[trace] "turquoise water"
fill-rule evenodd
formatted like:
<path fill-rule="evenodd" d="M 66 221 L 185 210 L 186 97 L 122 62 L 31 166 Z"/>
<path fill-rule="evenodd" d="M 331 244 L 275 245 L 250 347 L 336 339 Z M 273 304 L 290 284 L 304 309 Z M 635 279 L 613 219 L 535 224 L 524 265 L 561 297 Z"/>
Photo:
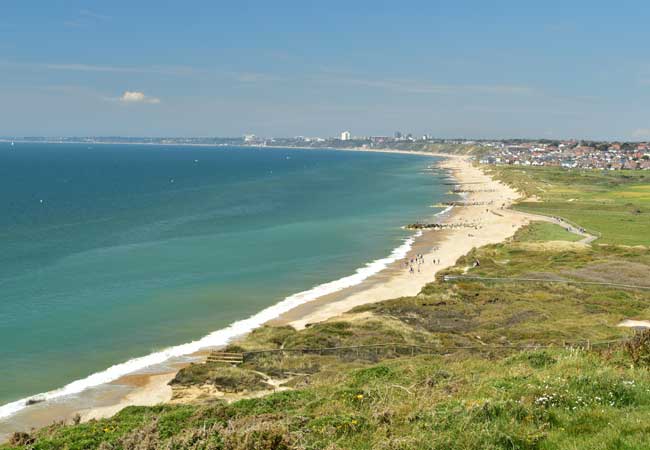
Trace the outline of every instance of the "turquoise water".
<path fill-rule="evenodd" d="M 440 173 L 424 171 L 434 160 L 421 156 L 316 150 L 99 145 L 0 144 L 0 380 L 0 404 L 54 389 L 116 364 L 172 346 L 195 340 L 268 307 L 295 293 L 349 275 L 367 263 L 388 256 L 411 235 L 399 227 L 406 223 L 429 218 L 438 211 L 428 206 L 447 198 Z"/>

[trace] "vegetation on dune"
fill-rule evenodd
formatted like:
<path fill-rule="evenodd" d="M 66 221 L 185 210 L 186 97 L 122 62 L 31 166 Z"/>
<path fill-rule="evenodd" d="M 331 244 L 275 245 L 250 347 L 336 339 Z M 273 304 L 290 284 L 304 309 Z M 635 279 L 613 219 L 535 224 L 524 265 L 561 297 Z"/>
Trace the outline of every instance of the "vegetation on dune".
<path fill-rule="evenodd" d="M 500 175 L 530 195 L 557 202 L 573 199 L 570 220 L 603 234 L 593 245 L 580 244 L 560 226 L 536 222 L 521 230 L 508 242 L 474 249 L 416 295 L 361 306 L 335 319 L 299 331 L 289 327 L 262 326 L 226 350 L 235 352 L 273 351 L 249 354 L 242 366 L 230 367 L 217 364 L 194 364 L 177 373 L 173 386 L 210 386 L 226 392 L 253 392 L 268 388 L 269 379 L 281 380 L 284 390 L 257 398 L 249 398 L 229 403 L 207 396 L 185 404 L 127 408 L 112 418 L 75 425 L 58 424 L 29 434 L 18 435 L 6 449 L 329 449 L 583 449 L 645 449 L 650 429 L 650 332 L 639 334 L 617 325 L 623 320 L 648 318 L 650 311 L 650 254 L 644 244 L 646 200 L 641 176 L 596 173 L 584 175 L 547 169 L 522 172 L 511 168 L 498 168 Z M 598 208 L 594 199 L 609 197 L 612 192 L 641 192 L 640 196 L 612 197 L 608 206 L 626 215 L 626 201 L 634 202 L 633 226 L 616 234 L 617 218 L 590 219 Z M 521 206 L 542 213 L 565 216 L 543 202 L 529 202 Z M 401 351 L 399 344 L 426 347 L 425 352 Z M 379 350 L 354 347 L 390 343 Z M 353 347 L 334 351 L 321 351 L 331 347 Z"/>
<path fill-rule="evenodd" d="M 264 390 L 272 387 L 265 382 L 266 378 L 262 375 L 253 371 L 227 365 L 223 364 L 211 363 L 194 364 L 193 363 L 179 371 L 169 384 L 172 386 L 180 386 L 184 387 L 202 385 L 208 385 L 213 386 L 221 391 L 231 393 L 235 392 Z"/>
<path fill-rule="evenodd" d="M 262 398 L 248 399 L 229 404 L 218 402 L 196 405 L 171 405 L 148 408 L 131 406 L 112 418 L 73 426 L 55 426 L 36 432 L 34 449 L 161 449 L 284 449 L 293 448 L 316 449 L 450 449 L 512 449 L 588 448 L 593 449 L 644 448 L 650 427 L 646 419 L 650 409 L 650 376 L 646 367 L 630 367 L 630 357 L 622 350 L 601 353 L 558 349 L 517 353 L 504 357 L 481 355 L 422 356 L 392 360 L 361 368 L 323 371 L 313 376 L 308 389 L 280 392 Z"/>

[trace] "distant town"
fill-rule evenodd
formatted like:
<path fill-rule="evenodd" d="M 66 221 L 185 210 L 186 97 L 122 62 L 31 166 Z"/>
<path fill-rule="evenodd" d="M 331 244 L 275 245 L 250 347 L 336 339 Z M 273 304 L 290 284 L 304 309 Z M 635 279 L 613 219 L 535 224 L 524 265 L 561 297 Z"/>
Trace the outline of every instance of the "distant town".
<path fill-rule="evenodd" d="M 336 137 L 306 137 L 302 136 L 275 138 L 260 137 L 250 134 L 239 137 L 127 137 L 113 136 L 91 137 L 1 137 L 0 141 L 16 143 L 23 142 L 101 144 L 197 145 L 208 146 L 232 146 L 330 148 L 384 149 L 389 148 L 417 151 L 444 151 L 448 148 L 456 150 L 469 149 L 482 164 L 501 165 L 544 166 L 583 169 L 618 170 L 650 170 L 650 142 L 616 142 L 579 140 L 575 139 L 561 140 L 542 139 L 538 140 L 511 139 L 493 140 L 442 139 L 427 135 L 416 136 L 398 131 L 391 136 L 355 136 L 349 131 L 343 131 Z"/>

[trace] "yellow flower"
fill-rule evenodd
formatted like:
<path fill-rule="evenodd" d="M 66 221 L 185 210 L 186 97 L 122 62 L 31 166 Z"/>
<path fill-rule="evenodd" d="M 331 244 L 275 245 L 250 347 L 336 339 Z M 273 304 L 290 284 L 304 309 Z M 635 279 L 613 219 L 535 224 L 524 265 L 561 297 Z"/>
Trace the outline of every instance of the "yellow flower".
<path fill-rule="evenodd" d="M 363 399 L 363 395 L 361 394 L 359 394 L 355 397 L 357 397 L 357 399 Z"/>
<path fill-rule="evenodd" d="M 356 425 L 358 423 L 357 420 L 353 420 L 350 422 L 354 425 Z"/>

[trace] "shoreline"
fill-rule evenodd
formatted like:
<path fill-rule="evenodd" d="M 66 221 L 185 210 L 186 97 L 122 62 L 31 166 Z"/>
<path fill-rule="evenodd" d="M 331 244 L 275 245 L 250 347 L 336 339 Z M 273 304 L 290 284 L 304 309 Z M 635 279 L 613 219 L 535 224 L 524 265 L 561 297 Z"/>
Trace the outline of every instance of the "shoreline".
<path fill-rule="evenodd" d="M 467 156 L 436 153 L 383 149 L 320 149 L 306 148 L 306 150 L 326 150 L 410 154 L 445 158 L 436 165 L 448 171 L 459 183 L 474 182 L 492 184 L 498 188 L 468 194 L 467 201 L 499 203 L 500 214 L 483 217 L 496 206 L 484 207 L 456 207 L 442 217 L 439 223 L 477 223 L 478 218 L 483 218 L 487 226 L 487 230 L 466 228 L 439 230 L 425 230 L 415 239 L 406 255 L 407 260 L 417 254 L 423 254 L 425 262 L 420 273 L 409 274 L 403 267 L 404 258 L 398 259 L 358 284 L 316 298 L 297 305 L 262 324 L 288 324 L 300 329 L 311 323 L 326 320 L 344 313 L 355 306 L 402 296 L 416 295 L 425 284 L 434 280 L 436 272 L 454 264 L 456 259 L 475 247 L 501 241 L 511 235 L 529 220 L 523 214 L 508 210 L 505 214 L 502 206 L 507 207 L 520 196 L 514 190 L 494 180 L 472 165 Z M 170 401 L 172 393 L 167 383 L 181 367 L 190 363 L 174 364 L 175 369 L 147 374 L 130 373 L 106 384 L 129 387 L 129 392 L 117 401 L 106 405 L 91 407 L 76 411 L 85 420 L 107 417 L 130 405 L 150 405 Z M 206 350 L 192 353 L 188 357 L 204 358 Z M 433 264 L 433 258 L 440 259 L 440 264 Z M 296 147 L 267 147 L 274 148 L 299 149 Z M 456 241 L 462 237 L 460 246 Z M 61 420 L 60 416 L 51 420 Z M 463 233 L 472 236 L 464 237 Z"/>
<path fill-rule="evenodd" d="M 507 209 L 520 195 L 513 189 L 493 179 L 471 164 L 468 157 L 453 155 L 435 155 L 447 157 L 437 165 L 449 171 L 459 184 L 468 183 L 479 183 L 490 188 L 469 193 L 465 199 L 467 203 L 477 202 L 478 206 L 456 206 L 437 222 L 447 225 L 460 224 L 464 226 L 457 228 L 433 229 L 425 230 L 416 239 L 406 258 L 409 259 L 418 254 L 423 255 L 424 261 L 419 272 L 409 273 L 401 260 L 392 264 L 380 273 L 371 277 L 356 289 L 350 292 L 341 292 L 328 298 L 318 299 L 300 306 L 284 314 L 272 323 L 282 325 L 290 325 L 298 329 L 304 328 L 311 323 L 320 322 L 339 316 L 357 306 L 405 296 L 416 296 L 427 283 L 435 281 L 436 273 L 455 264 L 458 258 L 468 253 L 473 248 L 500 242 L 512 236 L 520 227 L 525 225 L 532 219 L 530 215 Z"/>
<path fill-rule="evenodd" d="M 172 146 L 189 147 L 212 148 L 226 148 L 275 149 L 304 150 L 312 150 L 316 151 L 320 150 L 339 151 L 404 154 L 440 157 L 456 156 L 451 154 L 432 152 L 417 150 L 412 151 L 386 148 L 364 148 L 352 147 L 348 148 L 326 147 L 286 146 L 262 145 L 213 144 L 185 143 L 159 143 L 137 142 L 112 142 L 108 141 L 94 142 L 72 141 L 36 141 L 22 140 L 18 143 L 35 144 L 54 144 L 93 145 L 127 145 L 150 146 L 158 146 L 165 147 Z M 6 139 L 0 139 L 0 143 L 9 143 L 13 141 Z"/>

